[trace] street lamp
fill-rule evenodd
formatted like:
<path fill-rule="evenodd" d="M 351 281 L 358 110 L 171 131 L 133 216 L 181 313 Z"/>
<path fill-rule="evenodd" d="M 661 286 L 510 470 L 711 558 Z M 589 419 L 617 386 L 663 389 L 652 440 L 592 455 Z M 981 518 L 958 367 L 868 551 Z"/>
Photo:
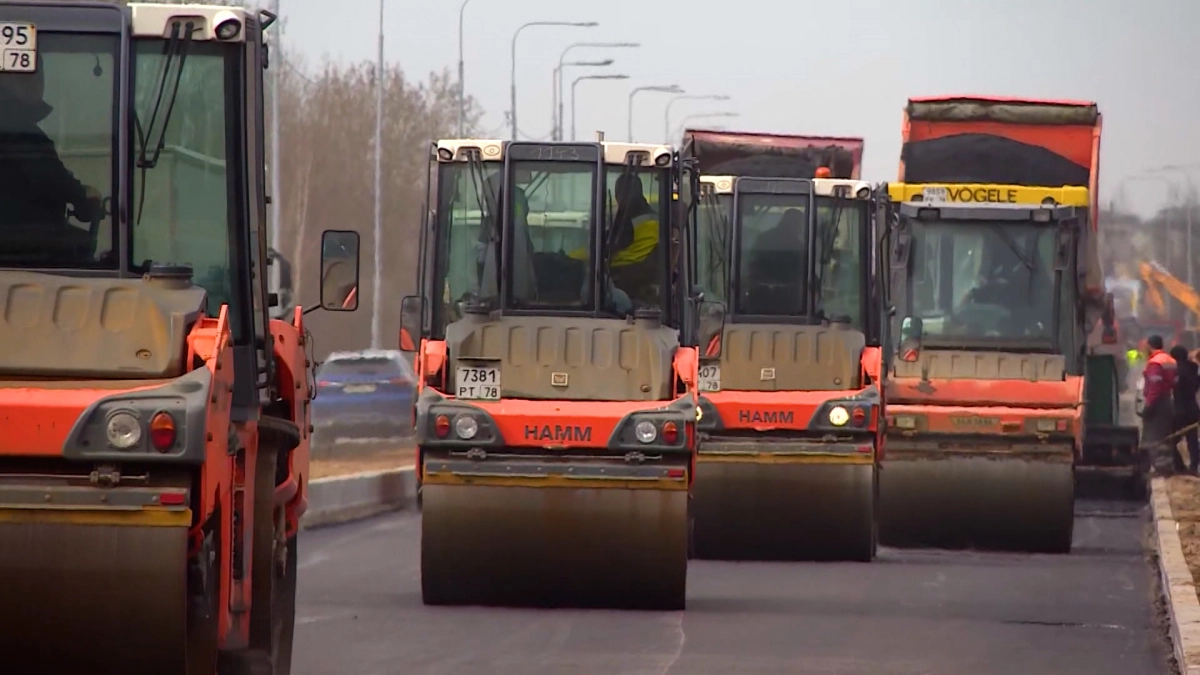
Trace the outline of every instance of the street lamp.
<path fill-rule="evenodd" d="M 664 139 L 669 139 L 670 135 L 670 115 L 672 107 L 675 102 L 682 100 L 703 100 L 726 101 L 730 100 L 729 95 L 682 95 L 672 98 L 667 104 L 664 117 Z"/>
<path fill-rule="evenodd" d="M 460 10 L 458 40 L 458 50 L 459 54 L 458 63 L 458 122 L 457 126 L 459 139 L 464 136 L 465 99 L 464 74 L 463 37 L 464 17 L 465 9 L 471 0 L 463 0 L 460 6 Z"/>
<path fill-rule="evenodd" d="M 679 128 L 681 132 L 686 128 L 687 122 L 694 119 L 721 118 L 735 118 L 740 117 L 740 113 L 729 111 L 722 111 L 718 112 L 699 113 L 686 116 L 681 122 Z"/>
<path fill-rule="evenodd" d="M 576 136 L 576 90 L 577 86 L 581 81 L 590 80 L 622 80 L 629 79 L 629 75 L 619 74 L 607 74 L 603 75 L 585 75 L 577 77 L 572 81 L 571 90 L 571 111 L 572 115 L 571 140 L 575 142 Z"/>
<path fill-rule="evenodd" d="M 561 54 L 558 64 L 554 72 L 556 84 L 554 98 L 557 102 L 555 122 L 556 140 L 562 140 L 563 133 L 563 103 L 564 99 L 562 70 L 568 53 L 574 49 L 582 47 L 591 48 L 639 48 L 641 43 L 631 42 L 576 42 L 566 47 Z"/>
<path fill-rule="evenodd" d="M 683 94 L 684 90 L 676 84 L 670 85 L 653 85 L 637 87 L 630 92 L 628 100 L 627 123 L 627 141 L 633 143 L 633 103 L 635 95 L 642 91 L 653 91 L 663 93 Z"/>
<path fill-rule="evenodd" d="M 605 67 L 613 65 L 614 59 L 607 59 L 596 61 L 578 61 L 560 62 L 553 71 L 552 88 L 552 140 L 561 140 L 561 111 L 563 107 L 558 83 L 562 76 L 563 70 L 567 67 Z"/>
<path fill-rule="evenodd" d="M 518 127 L 517 108 L 516 70 L 516 50 L 517 40 L 521 32 L 530 27 L 537 26 L 548 26 L 588 28 L 598 26 L 599 22 L 571 22 L 549 21 L 535 21 L 526 23 L 517 28 L 513 35 L 511 45 L 511 105 L 511 140 L 517 140 Z"/>

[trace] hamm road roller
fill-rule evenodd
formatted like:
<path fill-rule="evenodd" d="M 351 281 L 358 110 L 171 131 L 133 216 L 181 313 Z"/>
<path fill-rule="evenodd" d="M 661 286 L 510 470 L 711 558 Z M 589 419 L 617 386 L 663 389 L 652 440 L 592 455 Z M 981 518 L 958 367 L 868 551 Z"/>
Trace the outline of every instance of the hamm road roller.
<path fill-rule="evenodd" d="M 697 131 L 688 132 L 704 168 L 706 150 L 732 165 L 731 152 L 753 174 L 703 176 L 696 241 L 698 280 L 706 296 L 728 303 L 727 324 L 718 344 L 701 345 L 699 447 L 693 506 L 695 556 L 702 558 L 748 560 L 872 560 L 875 554 L 876 460 L 880 441 L 882 286 L 877 274 L 876 198 L 869 183 L 849 178 L 811 177 L 831 175 L 829 157 L 810 161 L 808 146 L 781 150 L 779 137 L 768 147 L 753 146 L 759 136 Z M 858 166 L 854 159 L 841 163 L 844 177 Z M 750 139 L 734 146 L 732 137 Z"/>
<path fill-rule="evenodd" d="M 883 261 L 889 270 L 899 348 L 888 365 L 887 453 L 880 472 L 880 534 L 883 545 L 1068 553 L 1072 542 L 1075 467 L 1088 443 L 1096 443 L 1095 420 L 1084 418 L 1084 409 L 1101 405 L 1096 392 L 1108 392 L 1108 431 L 1115 427 L 1116 370 L 1112 355 L 1091 342 L 1093 318 L 1102 315 L 1111 335 L 1111 322 L 1096 257 L 1096 189 L 1100 120 L 1096 104 L 1006 99 L 942 98 L 910 100 L 906 113 L 900 183 L 890 185 L 889 254 Z"/>
<path fill-rule="evenodd" d="M 267 291 L 262 75 L 267 57 L 262 33 L 275 17 L 235 8 L 191 5 L 1 2 L 0 126 L 0 489 L 0 673 L 233 674 L 290 672 L 296 585 L 298 520 L 305 510 L 308 480 L 310 348 L 299 308 L 283 321 L 267 315 L 276 297 Z M 324 236 L 354 243 L 355 233 L 327 232 Z M 341 309 L 341 298 L 324 298 L 322 305 Z"/>
<path fill-rule="evenodd" d="M 431 205 L 421 243 L 421 295 L 403 298 L 401 349 L 417 351 L 418 394 L 416 427 L 422 520 L 420 571 L 425 604 L 490 604 L 675 609 L 684 607 L 688 551 L 688 504 L 694 464 L 697 372 L 696 331 L 718 332 L 724 308 L 691 298 L 687 220 L 694 214 L 695 177 L 671 147 L 620 143 L 538 143 L 444 139 L 432 146 Z"/>

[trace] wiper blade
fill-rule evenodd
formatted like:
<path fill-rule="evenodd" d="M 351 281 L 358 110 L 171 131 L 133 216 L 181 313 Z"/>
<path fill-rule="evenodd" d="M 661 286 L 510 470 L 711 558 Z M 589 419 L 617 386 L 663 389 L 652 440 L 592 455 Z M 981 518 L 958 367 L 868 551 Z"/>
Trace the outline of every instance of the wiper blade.
<path fill-rule="evenodd" d="M 165 139 L 181 82 L 181 77 L 195 28 L 194 22 L 190 21 L 183 24 L 184 34 L 180 34 L 181 22 L 172 23 L 170 36 L 164 47 L 163 54 L 164 58 L 154 107 L 145 134 L 140 136 L 140 146 L 137 164 L 138 168 L 146 169 L 155 167 L 165 147 Z M 153 156 L 148 158 L 146 138 L 153 132 L 168 84 L 172 64 L 176 63 L 178 57 L 173 83 L 170 87 L 170 94 L 156 142 L 148 145 L 153 148 Z"/>
<path fill-rule="evenodd" d="M 1031 274 L 1035 271 L 1035 264 L 1033 260 L 1022 251 L 1019 248 L 1008 232 L 1005 231 L 1003 227 L 994 223 L 990 226 Z"/>

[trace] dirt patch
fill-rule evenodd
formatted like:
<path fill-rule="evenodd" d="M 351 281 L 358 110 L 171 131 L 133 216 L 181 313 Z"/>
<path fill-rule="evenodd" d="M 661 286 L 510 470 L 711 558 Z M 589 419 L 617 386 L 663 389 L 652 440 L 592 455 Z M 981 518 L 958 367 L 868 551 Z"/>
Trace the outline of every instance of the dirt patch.
<path fill-rule="evenodd" d="M 311 460 L 311 477 L 315 479 L 348 475 L 361 472 L 387 470 L 413 466 L 415 462 L 415 447 L 411 445 L 400 444 L 390 447 L 367 450 L 354 450 L 339 454 L 335 448 L 333 457 Z"/>
<path fill-rule="evenodd" d="M 1200 478 L 1188 476 L 1173 476 L 1167 480 L 1167 489 L 1173 516 L 1178 523 L 1178 531 L 1187 563 L 1194 579 L 1200 578 Z"/>

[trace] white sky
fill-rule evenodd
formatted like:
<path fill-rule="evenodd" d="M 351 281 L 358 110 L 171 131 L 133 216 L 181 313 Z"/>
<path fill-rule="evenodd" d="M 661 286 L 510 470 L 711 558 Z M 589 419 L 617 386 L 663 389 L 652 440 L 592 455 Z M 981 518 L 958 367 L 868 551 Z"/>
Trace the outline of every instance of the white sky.
<path fill-rule="evenodd" d="M 465 89 L 486 109 L 483 127 L 507 139 L 504 112 L 509 106 L 512 31 L 527 21 L 598 21 L 597 28 L 532 27 L 521 33 L 517 55 L 518 118 L 523 136 L 546 137 L 551 129 L 551 74 L 564 47 L 576 41 L 642 42 L 640 49 L 574 50 L 568 59 L 615 59 L 611 68 L 569 70 L 567 75 L 606 72 L 630 75 L 630 80 L 583 82 L 579 88 L 578 134 L 585 138 L 602 128 L 612 140 L 626 137 L 628 93 L 633 86 L 678 84 L 692 94 L 727 94 L 731 101 L 678 101 L 672 111 L 674 127 L 688 114 L 727 111 L 740 113 L 737 119 L 696 120 L 743 130 L 862 136 L 866 139 L 864 179 L 893 180 L 897 169 L 902 108 L 908 96 L 969 93 L 1096 100 L 1105 116 L 1101 200 L 1107 204 L 1123 185 L 1128 207 L 1147 215 L 1166 199 L 1165 180 L 1126 180 L 1156 166 L 1196 164 L 1191 176 L 1200 186 L 1200 0 L 825 0 L 740 0 L 736 2 L 709 0 L 470 0 L 465 13 Z M 377 0 L 279 0 L 288 49 L 298 50 L 310 64 L 328 58 L 340 61 L 375 60 L 379 10 Z M 457 67 L 459 0 L 385 0 L 385 59 L 420 81 L 432 70 Z M 647 92 L 637 95 L 633 133 L 638 141 L 662 140 L 666 95 Z"/>

